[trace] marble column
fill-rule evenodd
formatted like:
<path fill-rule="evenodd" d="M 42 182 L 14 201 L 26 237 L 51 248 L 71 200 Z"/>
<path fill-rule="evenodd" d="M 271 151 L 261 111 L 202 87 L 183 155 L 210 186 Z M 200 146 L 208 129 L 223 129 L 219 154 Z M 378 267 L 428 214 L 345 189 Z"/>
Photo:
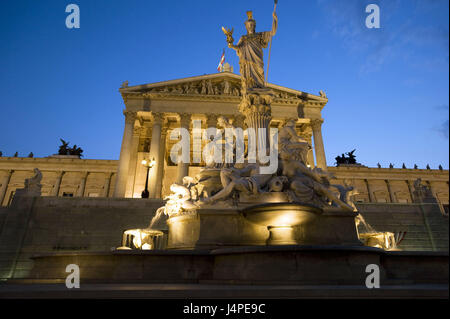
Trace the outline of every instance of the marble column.
<path fill-rule="evenodd" d="M 327 169 L 327 167 L 325 153 L 323 140 L 321 128 L 323 121 L 322 119 L 315 119 L 311 120 L 311 125 L 313 132 L 314 141 L 314 145 L 316 157 L 316 166 L 325 170 Z"/>
<path fill-rule="evenodd" d="M 104 183 L 103 192 L 102 197 L 108 197 L 110 188 L 111 176 L 112 178 L 113 173 L 111 172 L 112 173 L 108 173 L 104 174 L 106 175 Z"/>
<path fill-rule="evenodd" d="M 128 177 L 129 166 L 131 149 L 133 134 L 134 124 L 137 117 L 137 112 L 132 112 L 128 111 L 124 112 L 125 118 L 125 125 L 123 138 L 122 142 L 119 162 L 117 174 L 116 183 L 114 191 L 114 197 L 124 197 L 126 189 Z"/>
<path fill-rule="evenodd" d="M 433 196 L 437 199 L 437 195 L 435 191 L 433 186 L 432 185 L 430 181 L 426 181 L 426 184 L 430 190 Z"/>
<path fill-rule="evenodd" d="M 206 119 L 206 121 L 204 129 L 206 130 L 210 128 L 215 128 L 217 131 L 217 127 L 218 115 L 213 113 L 207 113 L 206 115 L 205 113 Z M 208 140 L 201 142 L 203 143 L 202 152 L 201 157 L 202 155 L 202 162 L 205 162 L 205 159 L 203 159 L 203 154 L 204 148 L 209 142 L 209 140 Z M 208 138 L 211 138 L 213 136 L 208 136 Z M 242 116 L 244 119 L 245 121 L 245 118 L 246 117 Z"/>
<path fill-rule="evenodd" d="M 89 174 L 89 172 L 82 172 L 80 185 L 77 193 L 77 197 L 84 197 L 85 190 L 86 186 L 87 178 Z"/>
<path fill-rule="evenodd" d="M 182 178 L 189 175 L 189 169 L 190 163 L 183 163 L 181 160 L 181 151 L 180 153 L 179 160 L 177 164 L 178 165 L 177 170 L 177 183 L 182 184 Z M 185 113 L 181 113 L 180 116 L 180 127 L 185 129 L 189 131 L 190 129 L 191 118 L 191 114 Z"/>
<path fill-rule="evenodd" d="M 149 180 L 149 198 L 156 198 L 157 186 L 158 181 L 157 178 L 157 173 L 161 164 L 159 153 L 160 155 L 162 126 L 164 118 L 164 113 L 152 113 L 153 120 L 151 140 L 149 160 L 155 159 L 155 163 L 154 167 L 150 169 Z"/>
<path fill-rule="evenodd" d="M 309 144 L 309 145 L 313 145 L 312 140 L 312 131 L 311 127 L 307 126 L 304 126 L 303 128 L 301 137 L 305 139 Z M 314 156 L 314 152 L 312 150 L 308 151 L 307 158 L 308 165 L 310 165 L 310 168 L 314 168 L 316 165 L 315 166 Z"/>
<path fill-rule="evenodd" d="M 64 171 L 60 171 L 62 172 L 58 172 L 58 173 L 55 184 L 52 191 L 52 196 L 53 196 L 57 197 L 59 194 L 60 187 L 62 180 L 63 177 L 65 173 Z"/>
<path fill-rule="evenodd" d="M 157 176 L 156 195 L 155 193 L 156 198 L 161 198 L 162 187 L 163 183 L 164 174 L 165 158 L 166 146 L 166 142 L 168 127 L 164 126 L 162 129 L 161 136 L 161 143 L 160 147 L 159 158 L 158 160 L 160 164 L 158 167 Z"/>
<path fill-rule="evenodd" d="M 0 188 L 0 206 L 2 206 L 3 201 L 4 201 L 8 186 L 12 176 L 14 172 L 13 170 L 8 170 L 6 175 L 3 177 Z"/>
<path fill-rule="evenodd" d="M 366 179 L 364 179 L 364 181 L 366 185 L 367 191 L 369 198 L 369 202 L 373 203 L 374 201 L 375 203 L 375 200 L 369 184 L 369 181 Z"/>
<path fill-rule="evenodd" d="M 415 201 L 415 200 L 412 187 L 411 182 L 408 180 L 406 180 L 406 182 L 409 192 L 411 200 L 411 203 L 414 203 Z"/>
<path fill-rule="evenodd" d="M 391 203 L 395 203 L 397 202 L 395 196 L 395 195 L 392 191 L 391 186 L 389 180 L 385 180 L 385 184 L 386 183 Z"/>
<path fill-rule="evenodd" d="M 129 198 L 133 197 L 135 182 L 136 172 L 136 166 L 138 165 L 137 161 L 138 155 L 139 140 L 142 132 L 142 127 L 134 127 L 133 132 L 132 141 L 130 151 L 130 158 L 129 167 L 125 197 Z"/>

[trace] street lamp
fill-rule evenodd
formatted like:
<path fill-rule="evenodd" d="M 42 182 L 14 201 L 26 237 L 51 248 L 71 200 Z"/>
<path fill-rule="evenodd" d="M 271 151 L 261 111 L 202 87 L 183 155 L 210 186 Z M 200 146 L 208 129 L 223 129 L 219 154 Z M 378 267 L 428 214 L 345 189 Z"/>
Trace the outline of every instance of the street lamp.
<path fill-rule="evenodd" d="M 151 169 L 155 164 L 156 163 L 154 158 L 151 159 L 153 160 L 142 160 L 141 164 L 146 167 L 147 167 L 146 181 L 145 185 L 145 189 L 142 193 L 141 197 L 144 198 L 149 198 L 148 183 L 150 167 Z"/>

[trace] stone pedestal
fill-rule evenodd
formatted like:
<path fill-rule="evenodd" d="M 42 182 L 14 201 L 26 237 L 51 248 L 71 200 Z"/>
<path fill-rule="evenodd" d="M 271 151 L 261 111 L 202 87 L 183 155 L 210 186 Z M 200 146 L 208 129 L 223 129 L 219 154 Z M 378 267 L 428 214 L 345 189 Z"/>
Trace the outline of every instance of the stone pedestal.
<path fill-rule="evenodd" d="M 271 113 L 271 104 L 274 96 L 272 90 L 265 88 L 263 89 L 254 89 L 246 93 L 243 97 L 239 106 L 239 110 L 245 117 L 245 123 L 249 129 L 249 145 L 250 147 L 250 142 L 253 137 L 250 134 L 254 134 L 255 141 L 252 142 L 256 144 L 256 152 L 263 152 L 268 155 L 267 151 L 270 147 L 269 133 L 269 126 L 272 118 Z M 249 159 L 250 160 L 252 149 L 249 147 Z"/>
<path fill-rule="evenodd" d="M 167 220 L 168 230 L 169 235 L 167 248 L 188 250 L 195 249 L 212 249 L 222 247 L 253 246 L 264 246 L 271 243 L 304 245 L 342 245 L 363 246 L 358 237 L 355 221 L 356 213 L 334 209 L 324 210 L 320 215 L 303 225 L 293 227 L 288 232 L 291 239 L 280 242 L 280 238 L 286 238 L 286 230 L 276 230 L 270 239 L 269 228 L 251 222 L 244 217 L 242 211 L 251 205 L 241 205 L 237 207 L 216 206 L 214 207 L 205 207 L 190 214 L 172 217 Z"/>
<path fill-rule="evenodd" d="M 267 245 L 271 246 L 276 245 L 295 245 L 298 243 L 293 239 L 295 234 L 294 232 L 294 228 L 290 226 L 269 226 L 268 229 L 270 233 L 269 239 L 267 241 Z"/>
<path fill-rule="evenodd" d="M 168 218 L 167 223 L 169 228 L 168 249 L 211 249 L 221 247 L 225 247 L 261 245 L 265 245 L 269 235 L 268 228 L 252 224 L 244 219 L 239 210 L 232 208 L 224 208 L 220 209 L 199 209 L 195 214 Z"/>

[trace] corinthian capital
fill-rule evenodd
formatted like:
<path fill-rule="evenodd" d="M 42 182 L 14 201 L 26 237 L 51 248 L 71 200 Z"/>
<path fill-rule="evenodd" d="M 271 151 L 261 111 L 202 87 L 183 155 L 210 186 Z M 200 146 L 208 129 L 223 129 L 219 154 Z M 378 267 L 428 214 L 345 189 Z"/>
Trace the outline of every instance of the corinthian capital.
<path fill-rule="evenodd" d="M 134 124 L 135 121 L 137 117 L 137 112 L 133 111 L 126 111 L 126 109 L 123 113 L 125 116 L 125 122 L 128 123 Z"/>
<path fill-rule="evenodd" d="M 323 122 L 323 119 L 311 119 L 310 123 L 312 128 L 314 129 L 312 130 L 320 129 Z"/>
<path fill-rule="evenodd" d="M 133 129 L 133 135 L 137 136 L 135 135 L 138 135 L 139 136 L 143 134 L 144 130 L 144 128 L 140 126 L 135 126 Z"/>
<path fill-rule="evenodd" d="M 206 121 L 207 127 L 216 127 L 217 125 L 217 123 L 218 115 L 213 113 L 207 113 L 206 116 Z"/>
<path fill-rule="evenodd" d="M 191 120 L 191 114 L 187 113 L 179 113 L 180 119 L 180 126 L 185 128 L 189 128 L 189 127 Z"/>
<path fill-rule="evenodd" d="M 163 123 L 165 116 L 164 118 L 164 113 L 156 112 L 152 112 L 152 116 L 153 124 L 162 124 L 162 121 Z"/>

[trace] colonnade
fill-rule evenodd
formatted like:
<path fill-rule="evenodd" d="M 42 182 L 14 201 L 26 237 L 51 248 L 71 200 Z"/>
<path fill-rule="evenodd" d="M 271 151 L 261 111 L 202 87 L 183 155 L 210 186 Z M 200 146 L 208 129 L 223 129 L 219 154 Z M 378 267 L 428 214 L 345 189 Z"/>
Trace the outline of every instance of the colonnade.
<path fill-rule="evenodd" d="M 147 158 L 156 161 L 149 175 L 149 190 L 150 198 L 161 198 L 162 183 L 164 176 L 164 160 L 167 149 L 166 137 L 170 129 L 168 121 L 168 117 L 177 119 L 176 125 L 189 131 L 192 137 L 192 132 L 191 128 L 194 120 L 201 119 L 205 128 L 216 127 L 219 115 L 211 113 L 209 114 L 198 114 L 184 113 L 172 114 L 157 112 L 151 112 L 151 123 L 147 123 L 145 128 L 151 130 L 151 138 L 150 147 Z M 136 174 L 136 163 L 138 150 L 139 132 L 142 132 L 144 121 L 139 117 L 137 112 L 128 111 L 124 111 L 125 119 L 125 125 L 114 193 L 114 197 L 132 197 Z M 310 120 L 314 142 L 314 149 L 316 165 L 321 168 L 326 169 L 326 163 L 324 147 L 322 136 L 321 127 L 323 120 Z M 189 164 L 185 163 L 180 160 L 177 164 L 177 173 L 176 182 L 181 183 L 183 177 L 189 175 Z M 244 118 L 241 114 L 234 117 L 233 124 L 237 127 L 242 127 L 244 122 Z M 284 121 L 284 119 L 273 119 L 272 121 Z"/>

